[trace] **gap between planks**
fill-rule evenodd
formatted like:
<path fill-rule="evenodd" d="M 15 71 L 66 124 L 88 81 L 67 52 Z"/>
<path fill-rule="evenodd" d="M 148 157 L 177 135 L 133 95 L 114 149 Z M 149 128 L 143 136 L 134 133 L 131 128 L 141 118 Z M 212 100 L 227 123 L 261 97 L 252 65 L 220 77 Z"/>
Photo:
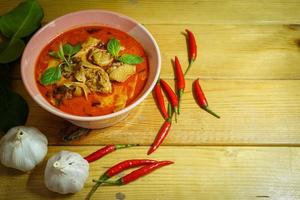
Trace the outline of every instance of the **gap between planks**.
<path fill-rule="evenodd" d="M 167 145 L 162 144 L 163 147 L 198 147 L 202 148 L 209 147 L 263 147 L 268 147 L 272 148 L 276 147 L 280 148 L 293 147 L 300 147 L 300 144 L 254 144 L 256 143 L 250 144 L 241 144 L 231 143 L 233 144 L 228 143 L 220 144 L 222 143 L 218 143 L 214 144 L 182 144 L 165 144 Z M 105 146 L 109 144 L 106 144 L 83 144 L 79 144 L 73 145 L 75 144 L 70 144 L 70 146 L 67 142 L 66 144 L 48 144 L 48 146 L 55 147 L 64 147 L 62 146 L 71 147 L 79 147 L 77 146 L 84 147 L 94 147 Z M 135 147 L 150 147 L 150 145 L 146 145 L 142 144 Z"/>

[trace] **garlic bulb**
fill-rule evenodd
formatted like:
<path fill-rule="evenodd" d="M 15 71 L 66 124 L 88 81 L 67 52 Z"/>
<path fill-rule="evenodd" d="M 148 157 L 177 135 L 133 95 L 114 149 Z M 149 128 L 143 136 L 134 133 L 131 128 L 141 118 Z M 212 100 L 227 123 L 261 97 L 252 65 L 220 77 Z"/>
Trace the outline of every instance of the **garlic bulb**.
<path fill-rule="evenodd" d="M 32 127 L 19 126 L 12 128 L 2 137 L 0 143 L 0 156 L 1 162 L 4 166 L 14 168 L 25 172 L 33 169 L 36 165 L 42 161 L 47 153 L 47 146 L 48 142 L 46 137 L 37 129 Z"/>
<path fill-rule="evenodd" d="M 72 152 L 66 151 L 61 151 L 55 155 L 50 158 L 47 163 L 44 176 L 44 180 L 47 188 L 52 191 L 62 194 L 75 193 L 79 191 L 83 188 L 84 184 L 88 177 L 89 173 L 89 164 L 80 154 Z"/>

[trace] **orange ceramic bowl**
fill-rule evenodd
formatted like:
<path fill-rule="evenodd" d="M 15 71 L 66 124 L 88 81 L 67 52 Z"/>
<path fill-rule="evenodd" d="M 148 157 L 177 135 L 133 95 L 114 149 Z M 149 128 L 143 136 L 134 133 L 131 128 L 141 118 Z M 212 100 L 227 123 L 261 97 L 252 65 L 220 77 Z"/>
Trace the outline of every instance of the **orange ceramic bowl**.
<path fill-rule="evenodd" d="M 161 65 L 161 60 L 159 48 L 155 40 L 148 30 L 142 25 L 129 17 L 113 12 L 101 10 L 87 10 L 68 14 L 58 18 L 49 23 L 42 28 L 31 38 L 24 51 L 21 62 L 21 73 L 24 84 L 31 97 L 43 108 L 49 112 L 55 115 L 65 119 L 76 125 L 86 128 L 93 129 L 111 126 L 125 118 L 131 110 L 140 104 L 152 90 L 159 76 Z M 137 40 L 144 48 L 148 57 L 149 67 L 149 73 L 146 85 L 134 102 L 120 111 L 105 115 L 89 117 L 72 115 L 64 112 L 53 106 L 41 95 L 38 89 L 34 75 L 36 62 L 43 48 L 53 39 L 64 32 L 74 28 L 92 25 L 106 26 L 118 29 L 128 34 Z"/>

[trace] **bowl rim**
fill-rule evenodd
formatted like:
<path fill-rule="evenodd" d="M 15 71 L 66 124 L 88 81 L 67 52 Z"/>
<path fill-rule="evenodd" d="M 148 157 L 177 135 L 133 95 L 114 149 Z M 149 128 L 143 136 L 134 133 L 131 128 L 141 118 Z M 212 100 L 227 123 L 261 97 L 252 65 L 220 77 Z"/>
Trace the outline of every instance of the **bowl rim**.
<path fill-rule="evenodd" d="M 142 24 L 131 18 L 125 15 L 115 12 L 106 10 L 98 9 L 90 9 L 86 10 L 83 10 L 69 13 L 61 16 L 49 22 L 35 33 L 29 41 L 24 50 L 21 60 L 21 77 L 27 91 L 34 100 L 37 103 L 44 109 L 53 114 L 65 119 L 79 121 L 95 121 L 108 119 L 113 118 L 119 116 L 128 112 L 141 103 L 149 94 L 153 89 L 159 77 L 160 72 L 161 68 L 161 59 L 160 50 L 157 43 L 152 35 Z M 154 77 L 154 81 L 150 85 L 148 89 L 144 92 L 142 96 L 141 96 L 132 103 L 121 110 L 116 112 L 104 115 L 98 116 L 83 116 L 75 115 L 63 112 L 58 109 L 56 110 L 53 105 L 47 106 L 41 101 L 33 97 L 36 96 L 31 93 L 30 86 L 26 80 L 24 65 L 25 61 L 25 53 L 30 46 L 30 42 L 35 38 L 40 36 L 38 35 L 42 32 L 53 23 L 66 17 L 70 17 L 76 15 L 84 13 L 89 13 L 91 12 L 97 12 L 106 13 L 118 16 L 126 19 L 133 22 L 147 34 L 154 46 L 157 57 L 158 64 L 157 65 L 157 72 Z"/>

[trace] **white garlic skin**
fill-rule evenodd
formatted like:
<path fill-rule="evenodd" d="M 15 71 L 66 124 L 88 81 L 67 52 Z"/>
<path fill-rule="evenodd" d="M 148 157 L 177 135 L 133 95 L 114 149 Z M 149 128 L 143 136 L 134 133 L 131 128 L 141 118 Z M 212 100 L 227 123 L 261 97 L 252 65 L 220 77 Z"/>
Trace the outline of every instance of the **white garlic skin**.
<path fill-rule="evenodd" d="M 18 126 L 12 128 L 1 138 L 0 143 L 0 156 L 1 162 L 4 166 L 14 168 L 26 172 L 31 170 L 38 164 L 43 160 L 47 153 L 48 147 L 47 149 L 48 142 L 46 136 L 42 134 L 39 130 L 33 127 Z"/>
<path fill-rule="evenodd" d="M 44 179 L 46 187 L 50 190 L 62 194 L 75 193 L 81 191 L 88 177 L 89 173 L 89 164 L 80 154 L 72 152 L 66 151 L 60 151 L 60 152 L 51 157 L 48 161 L 46 167 L 44 175 Z"/>

